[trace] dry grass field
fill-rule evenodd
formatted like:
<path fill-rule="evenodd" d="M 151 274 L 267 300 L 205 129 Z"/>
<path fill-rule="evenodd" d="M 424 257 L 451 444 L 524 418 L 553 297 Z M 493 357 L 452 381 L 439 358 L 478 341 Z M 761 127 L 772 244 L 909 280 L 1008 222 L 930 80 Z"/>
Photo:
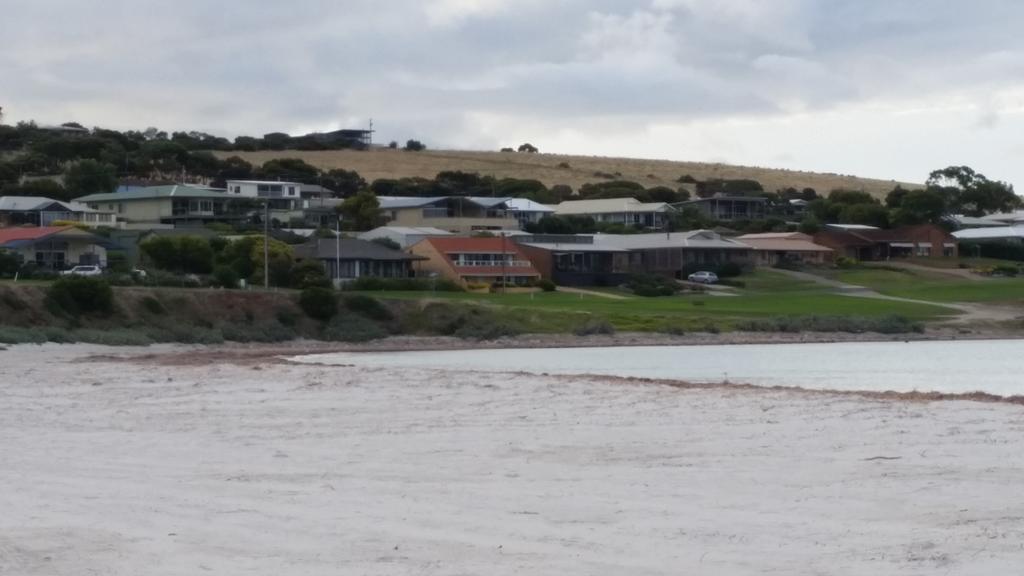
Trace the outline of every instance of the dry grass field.
<path fill-rule="evenodd" d="M 565 184 L 577 189 L 585 183 L 607 181 L 599 173 L 614 175 L 616 179 L 635 181 L 647 187 L 660 186 L 677 186 L 676 180 L 687 173 L 699 180 L 718 178 L 731 179 L 747 178 L 759 181 L 766 190 L 772 191 L 792 186 L 799 189 L 810 187 L 822 194 L 838 188 L 864 190 L 882 199 L 896 185 L 897 181 L 860 178 L 854 176 L 708 163 L 604 157 L 446 150 L 415 152 L 385 149 L 370 151 L 295 151 L 217 152 L 218 157 L 239 156 L 256 165 L 275 158 L 299 158 L 324 170 L 339 168 L 354 170 L 369 181 L 382 178 L 421 177 L 432 178 L 440 171 L 458 170 L 500 177 L 536 179 L 549 186 Z M 913 183 L 901 183 L 906 187 L 921 186 Z"/>

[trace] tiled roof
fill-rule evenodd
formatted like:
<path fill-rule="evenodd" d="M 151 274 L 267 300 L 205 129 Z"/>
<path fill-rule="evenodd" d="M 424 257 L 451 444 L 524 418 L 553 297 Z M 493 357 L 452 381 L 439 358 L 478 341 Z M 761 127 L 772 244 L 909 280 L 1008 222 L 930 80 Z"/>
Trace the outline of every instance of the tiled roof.
<path fill-rule="evenodd" d="M 33 241 L 48 237 L 56 234 L 70 232 L 75 233 L 75 235 L 92 235 L 73 227 L 66 226 L 62 227 L 22 227 L 0 228 L 0 246 L 13 242 L 24 241 Z"/>
<path fill-rule="evenodd" d="M 491 252 L 495 253 L 502 252 L 520 254 L 516 243 L 510 239 L 498 237 L 436 237 L 424 239 L 424 242 L 430 242 L 440 253 L 462 253 Z"/>

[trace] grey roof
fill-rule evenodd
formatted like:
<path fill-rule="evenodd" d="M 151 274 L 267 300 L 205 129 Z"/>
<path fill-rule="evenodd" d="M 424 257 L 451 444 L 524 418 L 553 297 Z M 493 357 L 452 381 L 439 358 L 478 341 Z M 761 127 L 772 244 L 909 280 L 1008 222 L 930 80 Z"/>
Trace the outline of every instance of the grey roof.
<path fill-rule="evenodd" d="M 379 196 L 378 200 L 381 209 L 389 210 L 393 209 L 414 208 L 426 206 L 447 200 L 464 200 L 478 205 L 485 208 L 492 208 L 506 204 L 511 198 L 501 197 L 453 196 L 427 197 L 409 197 L 387 196 Z"/>
<path fill-rule="evenodd" d="M 506 201 L 507 208 L 515 211 L 528 212 L 538 212 L 551 213 L 555 212 L 554 208 L 525 198 L 511 198 Z"/>
<path fill-rule="evenodd" d="M 644 203 L 633 198 L 626 197 L 622 198 L 564 201 L 553 208 L 558 215 L 577 215 L 623 213 L 640 213 L 663 212 L 672 210 L 671 206 L 664 202 Z"/>
<path fill-rule="evenodd" d="M 1016 225 L 1018 226 L 991 227 L 966 229 L 951 233 L 957 240 L 986 240 L 1009 239 L 1020 239 L 1024 238 L 1024 226 Z"/>
<path fill-rule="evenodd" d="M 374 238 L 381 237 L 388 234 L 401 235 L 417 235 L 440 236 L 450 236 L 455 235 L 451 232 L 433 227 L 414 227 L 392 226 L 382 226 L 359 234 L 359 238 L 372 240 Z"/>
<path fill-rule="evenodd" d="M 341 239 L 339 244 L 334 238 L 320 239 L 295 247 L 296 256 L 319 259 L 334 259 L 340 255 L 340 259 L 347 260 L 409 261 L 426 259 L 426 258 L 386 247 L 374 242 L 356 239 Z"/>
<path fill-rule="evenodd" d="M 630 251 L 625 248 L 619 248 L 611 246 L 582 243 L 553 243 L 531 242 L 523 242 L 519 244 L 524 246 L 542 249 L 554 252 L 577 252 L 582 253 L 586 252 L 609 253 L 622 253 Z"/>
<path fill-rule="evenodd" d="M 117 193 L 94 194 L 74 199 L 75 201 L 84 203 L 93 202 L 114 202 L 140 200 L 146 200 L 169 197 L 206 198 L 232 198 L 221 189 L 204 188 L 187 185 L 167 185 L 165 186 L 156 186 L 130 190 Z"/>
<path fill-rule="evenodd" d="M 5 211 L 32 211 L 49 204 L 53 203 L 58 201 L 44 197 L 18 196 L 2 196 L 0 199 L 0 210 Z"/>
<path fill-rule="evenodd" d="M 724 238 L 711 230 L 696 230 L 687 232 L 669 233 L 658 233 L 627 235 L 598 234 L 594 236 L 595 245 L 622 248 L 629 250 L 648 249 L 675 248 L 726 249 L 748 250 L 752 247 L 735 240 Z"/>

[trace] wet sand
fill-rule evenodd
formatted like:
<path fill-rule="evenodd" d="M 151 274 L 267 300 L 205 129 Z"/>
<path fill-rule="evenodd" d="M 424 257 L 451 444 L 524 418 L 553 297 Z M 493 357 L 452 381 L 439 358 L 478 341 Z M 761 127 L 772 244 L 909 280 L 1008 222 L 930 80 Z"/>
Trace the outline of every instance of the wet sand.
<path fill-rule="evenodd" d="M 1015 496 L 1024 486 L 1024 407 L 1007 403 L 895 398 L 717 386 L 690 386 L 654 381 L 300 365 L 285 362 L 276 356 L 312 350 L 311 346 L 202 348 L 165 346 L 137 349 L 45 345 L 12 347 L 0 354 L 0 574 L 306 574 L 954 574 L 1011 574 L 1024 566 L 1024 507 Z"/>

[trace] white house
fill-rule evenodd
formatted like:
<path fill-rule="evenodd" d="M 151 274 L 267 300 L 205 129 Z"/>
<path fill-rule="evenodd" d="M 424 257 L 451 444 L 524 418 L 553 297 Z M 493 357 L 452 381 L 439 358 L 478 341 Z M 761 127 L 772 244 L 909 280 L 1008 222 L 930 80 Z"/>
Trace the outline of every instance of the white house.
<path fill-rule="evenodd" d="M 308 206 L 308 200 L 304 200 L 302 196 L 302 184 L 294 182 L 237 180 L 229 180 L 227 183 L 226 194 L 231 197 L 248 198 L 266 200 L 275 217 L 283 220 L 293 218 L 301 218 L 303 209 Z"/>
<path fill-rule="evenodd" d="M 545 216 L 553 215 L 555 211 L 552 207 L 524 198 L 510 198 L 505 203 L 509 213 L 516 217 L 519 222 L 521 227 L 529 223 L 535 223 Z"/>

